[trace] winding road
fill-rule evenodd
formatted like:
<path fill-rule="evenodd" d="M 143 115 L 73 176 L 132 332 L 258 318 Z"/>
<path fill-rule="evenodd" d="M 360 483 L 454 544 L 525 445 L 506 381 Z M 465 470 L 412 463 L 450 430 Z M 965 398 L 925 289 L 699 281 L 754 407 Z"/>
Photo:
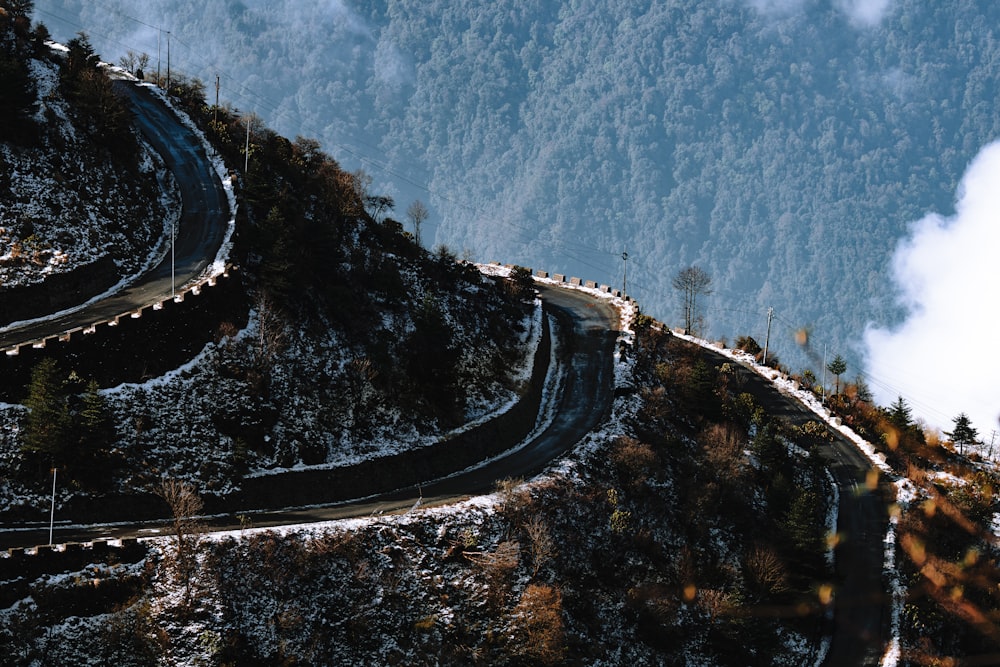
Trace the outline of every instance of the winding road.
<path fill-rule="evenodd" d="M 613 361 L 618 315 L 606 301 L 580 291 L 541 286 L 540 291 L 547 311 L 558 323 L 557 363 L 552 371 L 559 375 L 553 409 L 540 432 L 489 461 L 435 480 L 361 499 L 332 503 L 328 497 L 336 490 L 315 477 L 311 471 L 284 473 L 290 477 L 302 476 L 300 488 L 311 494 L 306 507 L 299 509 L 238 507 L 207 521 L 214 530 L 240 529 L 240 515 L 251 517 L 255 527 L 285 525 L 392 512 L 414 506 L 418 501 L 425 506 L 452 502 L 472 495 L 492 492 L 497 481 L 511 477 L 526 477 L 542 471 L 547 464 L 571 448 L 606 417 L 613 398 Z M 165 521 L 88 526 L 56 526 L 54 538 L 55 543 L 86 542 L 101 539 L 148 536 L 167 530 Z M 0 548 L 27 547 L 48 542 L 48 525 L 0 532 Z"/>
<path fill-rule="evenodd" d="M 883 543 L 888 525 L 887 489 L 878 479 L 871 464 L 855 445 L 836 430 L 828 428 L 833 441 L 815 449 L 824 460 L 839 491 L 837 542 L 835 549 L 834 615 L 832 640 L 824 665 L 879 665 L 886 643 L 886 631 L 890 602 L 882 580 L 884 556 Z M 820 418 L 794 397 L 781 393 L 775 385 L 753 370 L 741 366 L 741 390 L 750 393 L 769 415 L 800 427 L 808 421 L 821 422 Z M 703 347 L 705 360 L 715 365 L 732 364 L 732 359 Z"/>
<path fill-rule="evenodd" d="M 257 527 L 354 517 L 444 503 L 491 490 L 499 478 L 531 476 L 576 444 L 606 417 L 613 398 L 613 357 L 618 316 L 606 301 L 582 292 L 541 285 L 540 291 L 548 313 L 558 324 L 560 389 L 550 416 L 536 435 L 501 455 L 482 464 L 420 485 L 358 500 L 334 503 L 323 497 L 323 487 L 318 487 L 310 507 L 299 509 L 236 508 L 210 522 L 215 529 L 240 529 L 237 512 L 250 516 Z M 826 665 L 877 665 L 884 644 L 887 601 L 882 582 L 882 544 L 888 512 L 879 487 L 866 484 L 871 466 L 853 445 L 833 430 L 834 443 L 821 451 L 840 491 L 839 526 L 840 542 L 836 549 L 837 584 L 833 636 Z M 224 237 L 230 214 L 225 192 L 197 137 L 154 95 L 140 87 L 120 84 L 128 93 L 141 132 L 173 171 L 182 191 L 183 214 L 176 243 L 176 285 L 199 276 L 212 261 Z M 0 348 L 38 339 L 102 320 L 169 298 L 172 293 L 170 255 L 124 291 L 64 316 L 0 330 Z M 755 373 L 745 369 L 745 388 L 772 414 L 796 424 L 818 420 L 814 414 Z M 146 536 L 166 530 L 165 522 L 109 526 L 58 526 L 55 542 L 83 542 L 99 539 Z M 0 548 L 32 546 L 49 542 L 47 525 L 29 529 L 0 531 Z M 732 361 L 706 348 L 705 355 L 715 366 Z"/>
<path fill-rule="evenodd" d="M 174 286 L 180 288 L 189 281 L 199 278 L 212 263 L 223 241 L 230 218 L 229 204 L 222 182 L 208 158 L 200 140 L 193 131 L 178 121 L 177 116 L 148 87 L 120 81 L 115 84 L 117 89 L 125 94 L 134 113 L 133 120 L 145 139 L 162 158 L 175 178 L 181 193 L 183 210 L 178 227 L 174 250 L 174 276 L 172 280 L 171 257 L 169 253 L 157 264 L 126 288 L 95 302 L 56 316 L 8 326 L 0 329 L 0 349 L 42 339 L 81 327 L 86 327 L 170 298 L 174 295 Z"/>

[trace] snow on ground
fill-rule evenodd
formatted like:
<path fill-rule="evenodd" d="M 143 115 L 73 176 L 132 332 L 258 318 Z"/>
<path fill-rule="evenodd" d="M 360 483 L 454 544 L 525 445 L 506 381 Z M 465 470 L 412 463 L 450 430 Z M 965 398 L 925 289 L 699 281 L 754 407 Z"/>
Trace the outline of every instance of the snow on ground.
<path fill-rule="evenodd" d="M 38 146 L 22 150 L 6 144 L 0 145 L 0 158 L 11 184 L 11 196 L 0 202 L 0 283 L 6 287 L 34 284 L 51 275 L 84 266 L 111 254 L 123 274 L 136 275 L 148 264 L 148 249 L 157 237 L 165 239 L 173 210 L 179 211 L 179 201 L 171 177 L 163 172 L 162 164 L 145 144 L 140 143 L 139 168 L 130 180 L 92 152 L 93 148 L 80 136 L 70 119 L 68 103 L 59 95 L 58 74 L 54 64 L 32 59 L 29 66 L 37 86 L 37 118 L 44 129 Z"/>

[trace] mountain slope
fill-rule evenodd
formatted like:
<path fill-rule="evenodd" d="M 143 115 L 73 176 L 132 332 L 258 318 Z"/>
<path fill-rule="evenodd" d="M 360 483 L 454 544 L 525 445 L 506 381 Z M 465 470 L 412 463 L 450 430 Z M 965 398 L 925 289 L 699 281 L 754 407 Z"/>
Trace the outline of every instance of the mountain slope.
<path fill-rule="evenodd" d="M 0 145 L 0 184 L 5 194 L 0 200 L 0 291 L 38 283 L 48 277 L 111 259 L 108 286 L 146 266 L 152 253 L 161 251 L 169 210 L 177 206 L 175 189 L 157 154 L 136 140 L 130 130 L 121 133 L 109 126 L 106 116 L 95 120 L 95 113 L 106 114 L 111 107 L 124 114 L 123 105 L 115 97 L 103 72 L 87 67 L 79 75 L 58 67 L 56 60 L 73 57 L 73 51 L 58 55 L 41 43 L 18 48 L 18 42 L 37 39 L 32 33 L 18 37 L 13 27 L 2 40 L 9 57 L 27 72 L 30 92 L 19 123 L 4 126 L 8 134 Z M 101 111 L 89 110 L 84 100 L 105 96 Z M 84 57 L 86 44 L 75 45 Z M 1 313 L 0 326 L 10 323 Z"/>
<path fill-rule="evenodd" d="M 879 3 L 662 0 L 628 7 L 598 2 L 419 2 L 331 3 L 219 2 L 207 8 L 187 0 L 156 7 L 120 0 L 100 5 L 71 0 L 39 3 L 40 17 L 55 26 L 101 24 L 118 43 L 155 55 L 155 25 L 174 31 L 173 61 L 208 82 L 223 70 L 223 95 L 242 109 L 256 109 L 285 134 L 317 136 L 337 159 L 372 170 L 398 201 L 427 197 L 414 183 L 429 186 L 435 239 L 486 261 L 500 259 L 621 284 L 621 252 L 629 251 L 630 289 L 650 312 L 671 323 L 679 314 L 669 277 L 688 264 L 700 264 L 714 277 L 716 292 L 706 303 L 705 324 L 714 336 L 764 335 L 767 306 L 776 308 L 775 351 L 795 369 L 822 365 L 792 344 L 794 331 L 803 327 L 859 369 L 861 357 L 851 346 L 869 321 L 888 326 L 900 316 L 891 286 L 890 254 L 911 223 L 931 210 L 948 214 L 960 174 L 979 149 L 1000 132 L 992 106 L 997 5 L 968 0 L 934 6 L 912 0 Z"/>

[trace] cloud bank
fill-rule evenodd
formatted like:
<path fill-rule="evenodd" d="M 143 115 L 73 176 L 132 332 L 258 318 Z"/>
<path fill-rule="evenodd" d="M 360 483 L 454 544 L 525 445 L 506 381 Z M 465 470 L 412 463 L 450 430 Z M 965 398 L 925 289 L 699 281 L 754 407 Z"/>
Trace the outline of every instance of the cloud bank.
<path fill-rule="evenodd" d="M 995 344 L 1000 325 L 1000 218 L 1000 141 L 985 147 L 969 166 L 959 186 L 955 216 L 929 215 L 912 225 L 910 236 L 899 244 L 893 260 L 893 275 L 901 303 L 909 313 L 905 321 L 893 330 L 869 327 L 865 335 L 867 372 L 871 378 L 876 399 L 887 406 L 901 394 L 911 403 L 915 413 L 930 424 L 950 431 L 953 418 L 963 411 L 970 416 L 981 437 L 989 441 L 992 431 L 1000 429 L 1000 357 Z"/>

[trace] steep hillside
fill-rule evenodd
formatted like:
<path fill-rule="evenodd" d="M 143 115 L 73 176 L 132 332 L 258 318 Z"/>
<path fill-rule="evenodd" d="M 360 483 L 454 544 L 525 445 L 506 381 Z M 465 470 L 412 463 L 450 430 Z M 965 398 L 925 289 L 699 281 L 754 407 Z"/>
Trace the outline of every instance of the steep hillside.
<path fill-rule="evenodd" d="M 170 175 L 164 171 L 159 159 L 124 121 L 126 111 L 106 73 L 97 67 L 96 57 L 86 39 L 75 39 L 66 50 L 54 51 L 42 43 L 45 31 L 32 31 L 8 15 L 0 18 L 0 57 L 6 66 L 5 90 L 11 90 L 0 140 L 0 291 L 41 282 L 47 277 L 111 259 L 108 286 L 136 273 L 166 249 L 171 211 L 178 206 Z M 10 322 L 0 312 L 0 326 Z"/>
<path fill-rule="evenodd" d="M 216 334 L 188 364 L 164 376 L 115 387 L 97 387 L 81 369 L 40 362 L 24 392 L 24 405 L 2 405 L 0 437 L 4 474 L 0 489 L 6 518 L 37 519 L 52 466 L 61 470 L 60 498 L 63 508 L 94 507 L 91 499 L 139 494 L 147 505 L 160 503 L 151 494 L 161 476 L 189 479 L 203 492 L 221 495 L 238 488 L 244 475 L 266 475 L 292 468 L 339 465 L 433 443 L 453 431 L 510 405 L 524 391 L 540 331 L 539 311 L 522 271 L 512 279 L 487 276 L 443 247 L 428 253 L 386 215 L 373 216 L 365 206 L 381 198 L 367 191 L 360 176 L 347 174 L 311 140 L 289 141 L 257 123 L 252 130 L 250 169 L 241 175 L 239 232 L 233 260 L 240 262 L 251 310 L 219 322 Z M 208 109 L 200 86 L 175 73 L 170 92 L 177 109 L 185 110 L 230 164 L 243 165 L 247 129 L 239 115 L 228 109 Z M 44 71 L 63 78 L 74 63 L 71 54 Z M 41 132 L 59 136 L 66 122 L 57 114 Z M 108 161 L 108 172 L 124 172 L 129 165 Z M 86 190 L 74 194 L 83 204 L 90 195 Z M 17 196 L 31 198 L 30 188 Z"/>
<path fill-rule="evenodd" d="M 457 507 L 278 531 L 245 530 L 228 535 L 199 536 L 188 523 L 178 539 L 155 539 L 142 566 L 88 567 L 62 580 L 40 577 L 27 586 L 40 602 L 21 600 L 0 614 L 0 642 L 12 647 L 17 628 L 20 665 L 36 658 L 93 665 L 102 658 L 132 664 L 441 664 L 446 665 L 813 664 L 820 656 L 830 577 L 824 537 L 829 528 L 828 482 L 811 451 L 820 441 L 770 419 L 737 393 L 731 372 L 706 366 L 696 348 L 654 328 L 639 328 L 632 362 L 619 365 L 620 379 L 638 390 L 615 401 L 616 419 L 594 434 L 552 472 L 529 484 L 504 483 L 498 493 Z M 130 596 L 128 603 L 107 616 L 108 601 Z M 57 602 L 90 599 L 89 607 L 78 603 L 65 614 Z M 101 572 L 109 580 L 104 590 L 91 582 Z"/>

